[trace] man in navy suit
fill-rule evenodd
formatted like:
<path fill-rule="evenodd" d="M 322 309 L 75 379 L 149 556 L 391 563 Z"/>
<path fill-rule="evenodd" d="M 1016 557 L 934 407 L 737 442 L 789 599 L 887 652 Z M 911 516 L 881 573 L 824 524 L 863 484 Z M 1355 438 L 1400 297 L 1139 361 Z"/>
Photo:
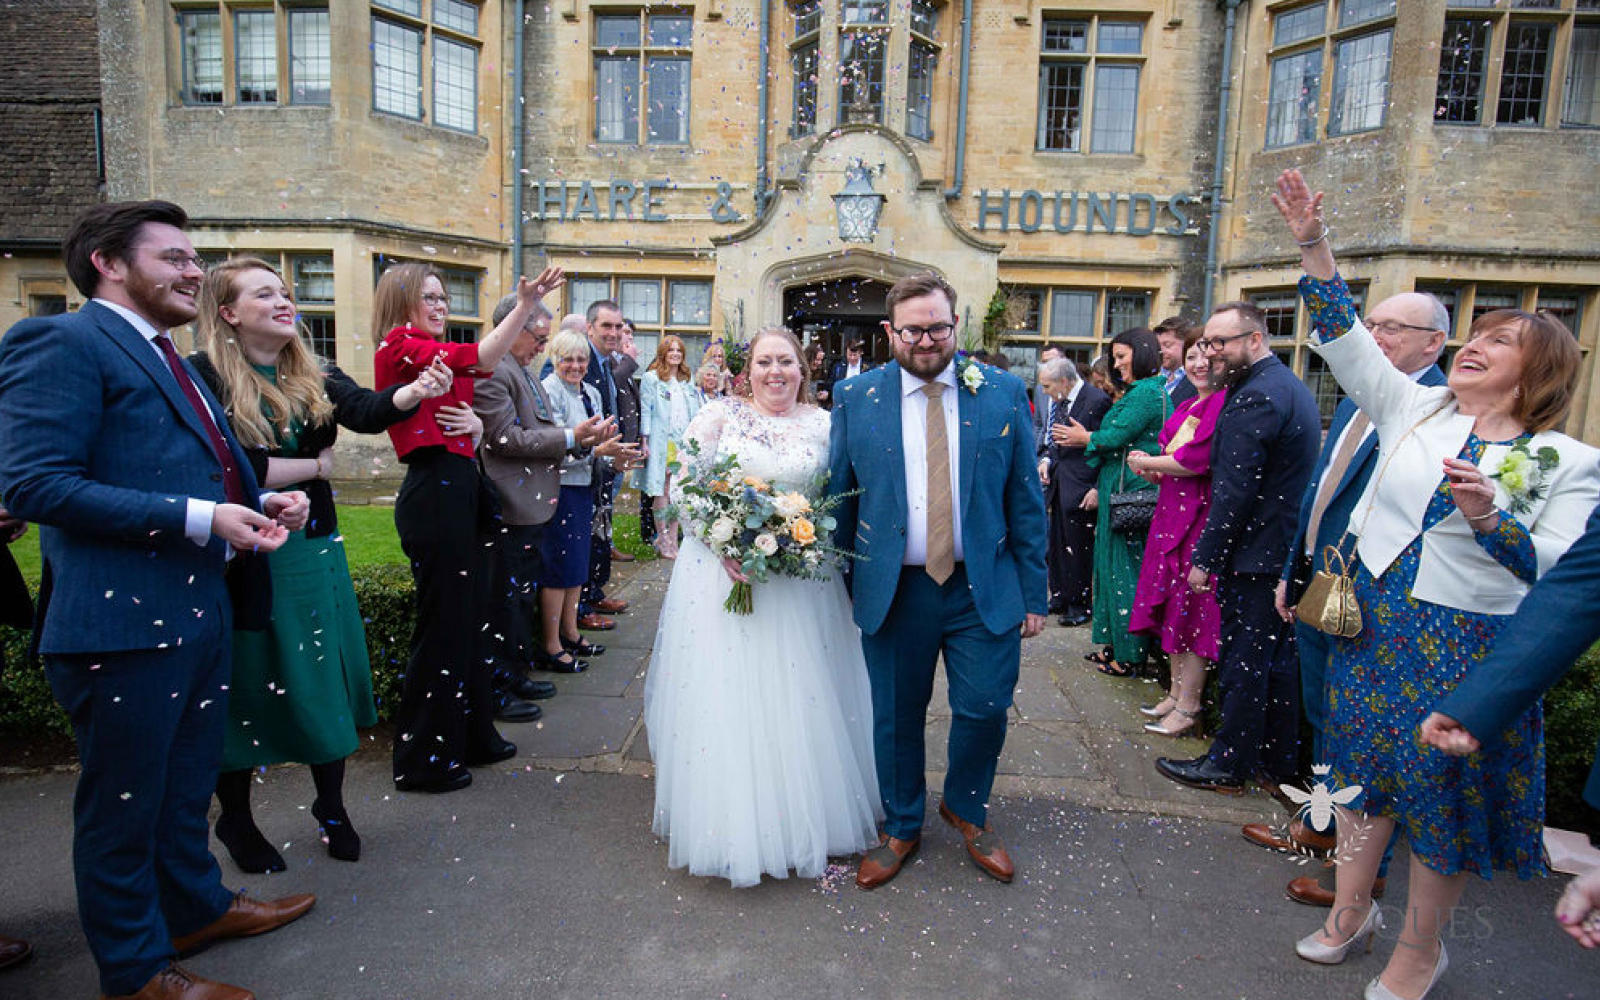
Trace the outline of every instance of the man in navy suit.
<path fill-rule="evenodd" d="M 1419 741 L 1453 754 L 1468 754 L 1499 741 L 1514 725 L 1600 636 L 1600 516 L 1599 506 L 1588 519 L 1584 533 L 1526 594 L 1513 617 L 1500 632 L 1489 656 L 1474 667 L 1420 725 Z M 1581 940 L 1600 940 L 1600 930 L 1592 924 L 1584 927 L 1584 919 L 1600 912 L 1600 875 L 1592 872 L 1570 884 L 1558 910 L 1569 933 Z M 1584 790 L 1584 800 L 1600 810 L 1600 750 L 1597 746 L 1597 757 Z"/>
<path fill-rule="evenodd" d="M 1293 632 L 1276 611 L 1272 597 L 1295 531 L 1295 512 L 1316 461 L 1321 421 L 1311 392 L 1269 349 L 1264 315 L 1247 301 L 1218 305 L 1198 342 L 1211 359 L 1212 380 L 1228 387 L 1228 399 L 1218 419 L 1212 447 L 1212 499 L 1207 521 L 1193 551 L 1189 583 L 1196 592 L 1215 588 L 1222 621 L 1222 655 L 1219 671 L 1222 724 L 1207 756 L 1189 760 L 1157 759 L 1157 770 L 1174 781 L 1208 790 L 1236 792 L 1261 771 L 1274 778 L 1291 778 L 1297 769 L 1298 687 Z"/>
<path fill-rule="evenodd" d="M 1039 473 L 1044 486 L 1049 522 L 1049 543 L 1047 558 L 1051 612 L 1060 614 L 1062 626 L 1083 625 L 1090 617 L 1095 511 L 1084 507 L 1085 499 L 1096 483 L 1096 471 L 1087 464 L 1084 448 L 1057 443 L 1052 432 L 1040 449 Z M 1071 360 L 1058 356 L 1041 364 L 1038 386 L 1044 390 L 1045 428 L 1066 427 L 1074 420 L 1089 432 L 1098 429 L 1112 400 L 1100 390 L 1083 382 Z"/>
<path fill-rule="evenodd" d="M 1325 672 L 1331 656 L 1331 637 L 1296 620 L 1293 610 L 1314 572 L 1322 567 L 1324 550 L 1344 540 L 1352 511 L 1377 465 L 1378 442 L 1376 433 L 1351 400 L 1345 398 L 1336 408 L 1311 480 L 1301 500 L 1297 529 L 1276 588 L 1275 603 L 1283 619 L 1294 624 L 1299 664 L 1302 707 L 1313 736 L 1312 761 L 1323 762 L 1324 721 L 1326 717 Z M 1381 301 L 1366 318 L 1366 325 L 1390 363 L 1424 385 L 1444 385 L 1447 379 L 1436 363 L 1451 329 L 1448 310 L 1436 296 L 1408 291 Z M 1301 823 L 1290 823 L 1287 840 L 1265 824 L 1250 824 L 1243 829 L 1246 839 L 1277 849 L 1309 848 L 1322 851 L 1332 848 L 1332 831 L 1306 831 Z M 1292 880 L 1286 890 L 1291 899 L 1311 905 L 1332 906 L 1333 890 L 1309 876 Z M 1349 545 L 1342 546 L 1345 557 L 1354 558 Z"/>
<path fill-rule="evenodd" d="M 44 565 L 36 638 L 53 692 L 72 722 L 82 768 L 74 802 L 74 859 L 80 916 L 106 995 L 146 998 L 241 998 L 249 992 L 187 974 L 173 959 L 223 938 L 263 933 L 303 915 L 315 900 L 307 894 L 264 903 L 225 889 L 208 846 L 207 808 L 215 783 L 227 710 L 233 616 L 225 573 L 230 555 L 274 550 L 305 521 L 308 504 L 304 493 L 259 494 L 250 466 L 230 431 L 224 412 L 167 338 L 166 330 L 193 320 L 203 269 L 184 230 L 186 214 L 168 201 L 95 205 L 75 221 L 63 246 L 69 276 L 90 301 L 77 313 L 22 321 L 0 341 L 0 486 L 11 513 L 39 524 Z"/>
<path fill-rule="evenodd" d="M 1001 839 L 987 824 L 987 808 L 1020 666 L 1020 640 L 1041 632 L 1047 607 L 1044 543 L 1046 528 L 1027 391 L 1020 378 L 955 356 L 955 292 L 932 272 L 902 278 L 886 294 L 894 362 L 838 385 L 832 419 L 830 490 L 844 494 L 860 488 L 837 507 L 836 542 L 863 557 L 853 564 L 851 594 L 872 689 L 876 766 L 885 816 L 883 844 L 863 856 L 856 883 L 869 890 L 892 879 L 919 846 L 925 806 L 925 718 L 937 663 L 944 662 L 953 714 L 940 815 L 959 832 L 973 861 L 992 877 L 1009 883 L 1015 870 Z"/>
<path fill-rule="evenodd" d="M 865 344 L 863 340 L 856 339 L 849 342 L 846 347 L 846 358 L 833 366 L 832 375 L 832 383 L 840 382 L 873 369 L 874 365 L 864 358 Z"/>

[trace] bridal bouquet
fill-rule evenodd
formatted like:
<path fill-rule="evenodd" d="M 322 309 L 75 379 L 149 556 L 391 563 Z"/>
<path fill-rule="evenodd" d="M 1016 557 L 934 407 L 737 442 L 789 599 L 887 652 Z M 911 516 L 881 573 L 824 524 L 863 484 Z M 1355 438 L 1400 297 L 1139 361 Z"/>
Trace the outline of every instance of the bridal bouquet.
<path fill-rule="evenodd" d="M 677 462 L 672 468 L 676 497 L 670 513 L 719 557 L 735 559 L 751 582 L 735 582 L 723 608 L 733 614 L 750 614 L 753 609 L 753 583 L 765 582 L 771 574 L 800 578 L 824 578 L 835 561 L 851 554 L 821 540 L 832 532 L 837 524 L 829 512 L 849 494 L 821 497 L 821 479 L 807 491 L 781 491 L 776 485 L 741 471 L 737 457 L 730 455 L 713 463 L 697 462 L 697 446 L 692 440 L 681 448 L 677 457 L 690 459 L 687 467 Z"/>

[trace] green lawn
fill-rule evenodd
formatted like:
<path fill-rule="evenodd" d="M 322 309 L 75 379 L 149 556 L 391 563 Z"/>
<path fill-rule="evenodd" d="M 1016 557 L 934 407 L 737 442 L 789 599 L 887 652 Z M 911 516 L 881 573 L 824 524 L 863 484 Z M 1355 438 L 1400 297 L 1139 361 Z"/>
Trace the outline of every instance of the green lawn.
<path fill-rule="evenodd" d="M 384 505 L 338 505 L 339 523 L 349 562 L 352 567 L 382 564 L 407 564 L 394 526 L 393 507 Z M 613 518 L 617 547 L 647 561 L 656 557 L 653 548 L 638 542 L 638 516 L 619 513 Z M 30 527 L 28 533 L 10 547 L 24 576 L 30 583 L 37 585 L 41 567 L 37 527 Z"/>

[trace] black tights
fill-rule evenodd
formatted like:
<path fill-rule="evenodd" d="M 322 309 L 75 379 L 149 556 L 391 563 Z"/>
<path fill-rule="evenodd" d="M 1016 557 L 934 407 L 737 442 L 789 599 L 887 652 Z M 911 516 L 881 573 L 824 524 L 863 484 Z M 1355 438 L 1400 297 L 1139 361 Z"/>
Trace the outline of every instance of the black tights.
<path fill-rule="evenodd" d="M 232 824 L 254 826 L 250 805 L 250 791 L 253 773 L 248 769 L 220 772 L 215 792 L 223 815 Z M 316 802 L 322 815 L 343 819 L 345 814 L 342 792 L 346 759 L 337 760 L 309 766 L 316 793 Z"/>

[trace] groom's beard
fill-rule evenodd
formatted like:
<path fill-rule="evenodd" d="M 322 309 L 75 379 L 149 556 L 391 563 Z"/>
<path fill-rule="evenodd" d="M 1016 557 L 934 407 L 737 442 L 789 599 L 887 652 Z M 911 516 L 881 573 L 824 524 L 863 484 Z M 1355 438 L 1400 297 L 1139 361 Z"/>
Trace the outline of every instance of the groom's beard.
<path fill-rule="evenodd" d="M 954 352 L 954 337 L 952 336 L 948 341 L 929 347 L 920 346 L 907 348 L 903 346 L 896 354 L 896 358 L 904 369 L 914 376 L 928 381 L 936 377 L 947 367 Z"/>

